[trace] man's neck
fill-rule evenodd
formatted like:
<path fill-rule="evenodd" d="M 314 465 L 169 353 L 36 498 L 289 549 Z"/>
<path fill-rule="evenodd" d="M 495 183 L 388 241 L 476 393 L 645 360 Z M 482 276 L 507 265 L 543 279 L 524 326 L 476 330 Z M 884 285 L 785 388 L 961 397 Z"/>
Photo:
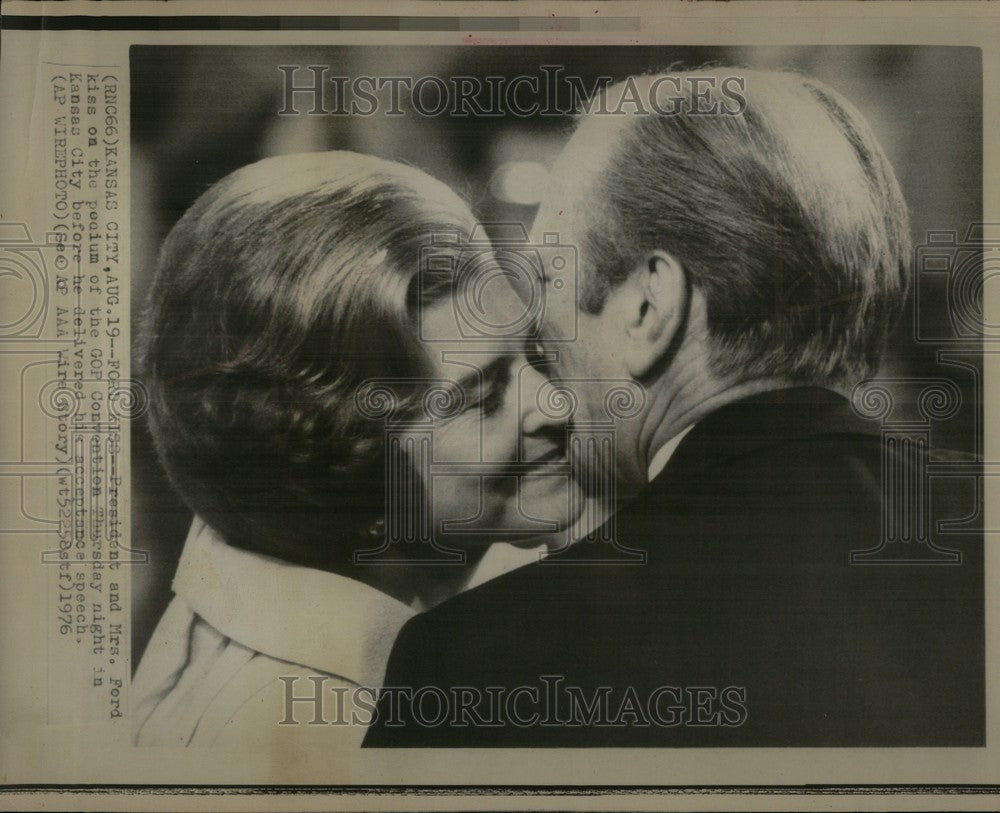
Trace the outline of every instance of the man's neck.
<path fill-rule="evenodd" d="M 658 452 L 675 437 L 711 413 L 730 403 L 764 392 L 786 388 L 792 384 L 786 380 L 775 378 L 726 383 L 711 380 L 709 376 L 687 389 L 679 388 L 672 392 L 663 392 L 656 397 L 638 437 L 639 462 L 643 471 L 647 471 L 650 463 Z"/>

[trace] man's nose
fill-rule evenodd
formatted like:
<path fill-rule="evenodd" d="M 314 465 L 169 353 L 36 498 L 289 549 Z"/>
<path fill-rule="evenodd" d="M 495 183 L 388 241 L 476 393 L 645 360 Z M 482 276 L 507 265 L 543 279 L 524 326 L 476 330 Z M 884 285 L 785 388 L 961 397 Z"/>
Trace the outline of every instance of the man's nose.
<path fill-rule="evenodd" d="M 571 420 L 574 401 L 570 392 L 534 367 L 526 367 L 522 375 L 521 402 L 521 428 L 524 435 L 536 435 L 563 430 Z"/>

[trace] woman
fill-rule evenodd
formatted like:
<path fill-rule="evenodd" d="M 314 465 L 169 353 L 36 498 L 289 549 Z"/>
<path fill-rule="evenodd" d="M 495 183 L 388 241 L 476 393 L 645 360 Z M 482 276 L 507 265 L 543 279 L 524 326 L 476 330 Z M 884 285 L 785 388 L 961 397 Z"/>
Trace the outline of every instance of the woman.
<path fill-rule="evenodd" d="M 176 597 L 159 624 L 134 679 L 132 701 L 139 744 L 217 744 L 254 737 L 269 741 L 283 732 L 360 742 L 396 631 L 414 612 L 462 589 L 487 544 L 503 537 L 530 538 L 568 526 L 580 503 L 564 459 L 565 416 L 545 409 L 544 378 L 525 359 L 524 295 L 484 247 L 467 242 L 476 225 L 470 211 L 447 187 L 413 168 L 354 153 L 331 152 L 270 158 L 237 171 L 206 191 L 176 225 L 163 245 L 146 315 L 143 358 L 150 395 L 150 428 L 165 471 L 196 517 L 173 585 Z M 329 682 L 344 690 L 337 728 L 306 726 L 316 710 L 294 700 Z"/>

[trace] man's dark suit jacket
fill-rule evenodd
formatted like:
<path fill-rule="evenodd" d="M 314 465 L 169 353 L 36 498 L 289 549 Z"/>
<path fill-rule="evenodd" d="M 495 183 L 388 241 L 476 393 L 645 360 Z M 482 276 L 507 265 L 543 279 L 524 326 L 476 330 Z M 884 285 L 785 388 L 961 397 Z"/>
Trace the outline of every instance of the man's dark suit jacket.
<path fill-rule="evenodd" d="M 962 550 L 961 564 L 851 564 L 851 552 L 877 547 L 882 537 L 882 443 L 878 426 L 854 417 L 848 400 L 823 389 L 797 388 L 759 395 L 724 407 L 698 422 L 645 493 L 616 517 L 619 545 L 647 551 L 643 565 L 597 563 L 611 552 L 607 543 L 583 539 L 560 556 L 510 572 L 412 619 L 401 632 L 390 657 L 386 686 L 441 689 L 420 693 L 418 713 L 399 690 L 384 694 L 365 746 L 972 746 L 984 743 L 984 645 L 982 537 L 949 537 L 949 547 Z M 956 518 L 970 514 L 971 498 L 961 505 L 935 495 L 934 518 Z M 489 697 L 476 714 L 458 707 L 464 698 Z M 515 687 L 535 687 L 535 695 L 510 696 Z M 441 722 L 437 708 L 445 699 L 451 716 Z M 522 726 L 498 710 L 507 702 Z M 507 721 L 490 728 L 481 720 Z"/>

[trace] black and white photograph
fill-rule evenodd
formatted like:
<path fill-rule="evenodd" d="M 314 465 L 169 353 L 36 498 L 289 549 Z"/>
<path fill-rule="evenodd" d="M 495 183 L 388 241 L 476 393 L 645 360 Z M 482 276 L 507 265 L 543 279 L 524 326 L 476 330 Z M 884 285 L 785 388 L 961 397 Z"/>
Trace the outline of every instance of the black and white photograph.
<path fill-rule="evenodd" d="M 0 9 L 0 794 L 0 810 L 368 811 L 497 810 L 985 810 L 1000 801 L 1000 627 L 997 623 L 1000 446 L 996 437 L 1000 351 L 1000 208 L 997 142 L 1000 16 L 989 1 L 798 0 L 621 2 L 391 0 L 7 2 Z"/>
<path fill-rule="evenodd" d="M 149 395 L 148 420 L 133 442 L 133 540 L 150 551 L 149 579 L 135 593 L 133 718 L 138 745 L 210 745 L 243 740 L 344 741 L 366 747 L 982 746 L 985 728 L 983 550 L 979 505 L 982 301 L 974 245 L 981 227 L 981 67 L 977 49 L 939 47 L 715 48 L 213 48 L 132 47 L 133 237 L 134 364 Z"/>

